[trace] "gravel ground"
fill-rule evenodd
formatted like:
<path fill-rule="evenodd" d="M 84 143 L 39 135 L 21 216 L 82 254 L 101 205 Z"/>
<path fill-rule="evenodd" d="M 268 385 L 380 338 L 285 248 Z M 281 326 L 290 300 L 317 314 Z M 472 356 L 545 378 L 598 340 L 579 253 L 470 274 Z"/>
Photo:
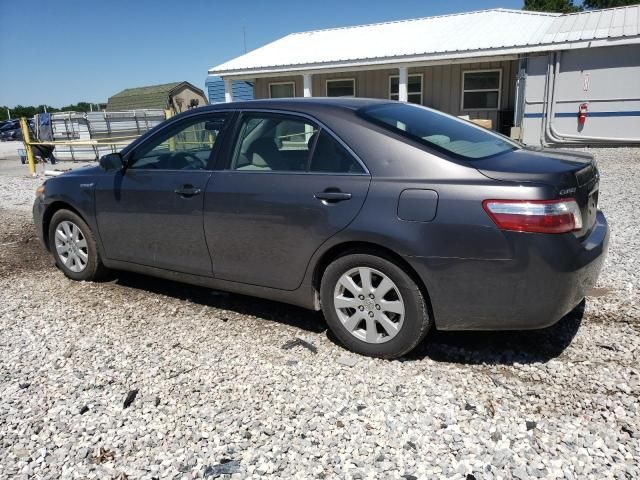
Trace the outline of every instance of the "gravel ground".
<path fill-rule="evenodd" d="M 28 212 L 35 187 L 41 180 L 0 174 L 0 219 L 5 227 L 0 234 L 0 413 L 0 477 L 49 478 L 237 478 L 456 478 L 461 479 L 524 478 L 640 478 L 640 366 L 640 253 L 638 221 L 640 214 L 640 149 L 600 149 L 595 151 L 602 172 L 601 205 L 612 226 L 610 252 L 598 285 L 586 302 L 555 326 L 541 332 L 503 333 L 431 333 L 415 353 L 399 361 L 374 360 L 349 354 L 334 343 L 319 314 L 275 303 L 125 273 L 104 284 L 71 282 L 55 269 L 35 239 Z"/>

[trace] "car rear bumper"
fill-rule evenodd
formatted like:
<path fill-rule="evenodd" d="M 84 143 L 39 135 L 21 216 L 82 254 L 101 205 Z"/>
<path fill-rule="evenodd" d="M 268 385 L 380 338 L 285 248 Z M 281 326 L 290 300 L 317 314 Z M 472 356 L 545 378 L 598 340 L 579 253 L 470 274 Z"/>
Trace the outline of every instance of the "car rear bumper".
<path fill-rule="evenodd" d="M 513 252 L 509 259 L 497 260 L 450 258 L 405 257 L 419 274 L 427 287 L 431 302 L 436 326 L 444 330 L 519 330 L 544 328 L 555 323 L 579 304 L 596 282 L 604 261 L 608 246 L 609 234 L 608 224 L 602 212 L 598 212 L 594 227 L 586 237 L 579 239 L 571 234 L 556 235 L 504 232 Z"/>

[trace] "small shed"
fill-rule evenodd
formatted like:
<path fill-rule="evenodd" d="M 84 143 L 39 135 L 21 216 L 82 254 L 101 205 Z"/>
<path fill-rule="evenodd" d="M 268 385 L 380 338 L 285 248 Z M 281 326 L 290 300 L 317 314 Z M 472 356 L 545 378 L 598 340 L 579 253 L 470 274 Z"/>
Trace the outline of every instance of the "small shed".
<path fill-rule="evenodd" d="M 186 81 L 133 88 L 128 88 L 108 98 L 106 111 L 123 111 L 145 109 L 170 109 L 175 113 L 177 113 L 208 104 L 207 99 L 203 91 Z"/>

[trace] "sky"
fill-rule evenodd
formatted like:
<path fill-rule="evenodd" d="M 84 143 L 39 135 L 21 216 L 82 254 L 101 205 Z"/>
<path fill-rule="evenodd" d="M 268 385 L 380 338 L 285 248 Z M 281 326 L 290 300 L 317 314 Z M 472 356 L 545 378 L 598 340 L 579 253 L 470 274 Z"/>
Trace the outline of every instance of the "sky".
<path fill-rule="evenodd" d="M 216 0 L 28 0 L 0 0 L 0 105 L 34 105 L 45 104 L 58 107 L 79 102 L 106 102 L 108 97 L 126 88 L 187 80 L 203 90 L 208 69 L 244 53 L 243 29 L 245 33 L 247 50 L 252 50 L 293 32 L 437 15 L 499 7 L 521 9 L 523 0 L 450 0 L 444 1 L 422 0 L 323 0 L 319 1 L 245 0 L 226 1 Z"/>

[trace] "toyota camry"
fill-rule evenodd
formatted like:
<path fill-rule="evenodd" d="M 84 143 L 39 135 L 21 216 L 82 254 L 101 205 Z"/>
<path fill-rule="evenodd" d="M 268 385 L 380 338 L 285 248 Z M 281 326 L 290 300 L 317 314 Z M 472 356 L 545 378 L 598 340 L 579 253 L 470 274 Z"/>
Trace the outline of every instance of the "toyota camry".
<path fill-rule="evenodd" d="M 431 328 L 446 330 L 522 330 L 549 327 L 574 308 L 596 282 L 608 245 L 608 225 L 598 206 L 599 173 L 592 157 L 584 153 L 529 148 L 472 123 L 425 107 L 391 101 L 347 98 L 266 100 L 208 106 L 177 115 L 140 137 L 120 152 L 102 156 L 98 166 L 77 169 L 46 181 L 37 191 L 33 214 L 39 237 L 67 278 L 93 281 L 109 269 L 132 271 L 222 290 L 261 297 L 322 311 L 330 329 L 344 346 L 361 354 L 386 358 L 400 357 L 416 347 Z"/>

